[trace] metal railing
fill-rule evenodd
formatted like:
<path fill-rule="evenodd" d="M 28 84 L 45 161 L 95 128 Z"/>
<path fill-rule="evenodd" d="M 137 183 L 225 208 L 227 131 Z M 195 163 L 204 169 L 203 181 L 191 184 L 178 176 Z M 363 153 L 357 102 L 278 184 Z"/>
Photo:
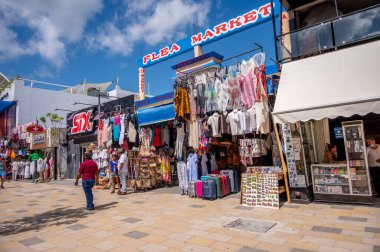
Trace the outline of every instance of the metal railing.
<path fill-rule="evenodd" d="M 334 50 L 353 44 L 361 43 L 364 41 L 380 38 L 380 5 L 376 5 L 369 8 L 358 11 L 350 14 L 326 21 L 316 25 L 304 28 L 277 36 L 276 43 L 276 47 L 279 57 L 279 61 L 282 63 L 294 60 L 321 54 L 328 51 Z"/>

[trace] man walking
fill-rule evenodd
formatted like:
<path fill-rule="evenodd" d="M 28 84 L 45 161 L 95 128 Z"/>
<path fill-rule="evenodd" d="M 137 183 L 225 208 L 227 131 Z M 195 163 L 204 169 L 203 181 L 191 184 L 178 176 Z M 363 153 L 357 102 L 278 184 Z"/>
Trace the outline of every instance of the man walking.
<path fill-rule="evenodd" d="M 118 152 L 118 153 L 120 156 L 120 158 L 118 162 L 119 169 L 119 173 L 121 184 L 121 190 L 119 190 L 118 194 L 123 195 L 127 194 L 127 187 L 126 183 L 128 172 L 128 158 L 127 154 L 123 149 L 119 149 Z"/>
<path fill-rule="evenodd" d="M 77 176 L 76 180 L 75 185 L 78 186 L 78 181 L 82 176 L 82 184 L 84 192 L 86 197 L 87 203 L 86 209 L 89 210 L 94 210 L 93 197 L 92 189 L 95 184 L 95 180 L 96 182 L 98 178 L 98 168 L 97 164 L 93 161 L 92 160 L 92 154 L 91 152 L 87 152 L 83 155 L 85 156 L 85 160 L 80 166 Z"/>

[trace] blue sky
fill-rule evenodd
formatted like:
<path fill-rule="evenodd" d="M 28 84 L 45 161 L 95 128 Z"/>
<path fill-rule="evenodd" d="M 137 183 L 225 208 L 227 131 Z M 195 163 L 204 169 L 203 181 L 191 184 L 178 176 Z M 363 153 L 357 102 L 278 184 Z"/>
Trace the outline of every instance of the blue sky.
<path fill-rule="evenodd" d="M 0 7 L 0 71 L 10 78 L 18 75 L 26 78 L 68 85 L 74 85 L 86 80 L 92 83 L 96 83 L 114 80 L 118 77 L 120 86 L 124 89 L 138 92 L 138 59 L 143 55 L 161 48 L 180 39 L 193 35 L 193 22 L 197 23 L 202 30 L 239 15 L 270 1 L 268 0 L 163 0 L 87 0 L 74 1 L 52 0 L 2 0 Z M 262 45 L 267 56 L 267 65 L 275 64 L 269 58 L 275 59 L 272 24 L 268 22 L 203 47 L 204 52 L 215 51 L 227 58 L 255 48 L 254 42 Z M 189 52 L 182 55 L 153 66 L 146 69 L 146 82 L 150 87 L 150 93 L 156 95 L 171 91 L 173 71 L 170 66 L 193 57 L 193 53 Z M 251 55 L 246 55 L 226 64 L 233 64 Z"/>

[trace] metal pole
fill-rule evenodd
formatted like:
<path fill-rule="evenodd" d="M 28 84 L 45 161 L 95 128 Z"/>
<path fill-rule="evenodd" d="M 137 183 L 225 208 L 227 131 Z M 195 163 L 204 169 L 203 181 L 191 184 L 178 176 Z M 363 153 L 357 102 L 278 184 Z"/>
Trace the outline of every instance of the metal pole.
<path fill-rule="evenodd" d="M 100 92 L 100 88 L 96 91 L 98 91 L 98 120 L 100 120 L 100 114 L 101 110 L 100 112 L 101 106 Z"/>
<path fill-rule="evenodd" d="M 271 9 L 272 23 L 273 27 L 274 43 L 276 59 L 276 63 L 277 62 L 279 61 L 278 56 L 277 48 L 276 43 L 277 45 L 276 40 L 276 27 L 275 22 L 274 7 L 273 0 L 271 0 Z M 279 72 L 280 69 L 278 67 L 278 63 L 277 66 Z M 279 7 L 282 8 L 282 6 Z"/>
<path fill-rule="evenodd" d="M 337 5 L 337 0 L 335 0 L 335 4 L 336 16 L 339 17 L 339 13 Z"/>

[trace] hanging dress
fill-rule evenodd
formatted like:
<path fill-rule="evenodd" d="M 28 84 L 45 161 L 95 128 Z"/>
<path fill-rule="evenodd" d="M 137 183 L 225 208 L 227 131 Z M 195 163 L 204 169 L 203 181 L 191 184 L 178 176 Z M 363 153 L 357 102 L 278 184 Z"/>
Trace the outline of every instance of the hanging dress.
<path fill-rule="evenodd" d="M 161 135 L 161 127 L 159 126 L 155 126 L 154 131 L 155 132 L 154 136 L 153 145 L 156 147 L 158 147 L 162 146 Z"/>
<path fill-rule="evenodd" d="M 171 182 L 170 162 L 170 158 L 166 156 L 162 156 L 161 161 L 161 168 L 162 178 L 163 182 Z"/>

